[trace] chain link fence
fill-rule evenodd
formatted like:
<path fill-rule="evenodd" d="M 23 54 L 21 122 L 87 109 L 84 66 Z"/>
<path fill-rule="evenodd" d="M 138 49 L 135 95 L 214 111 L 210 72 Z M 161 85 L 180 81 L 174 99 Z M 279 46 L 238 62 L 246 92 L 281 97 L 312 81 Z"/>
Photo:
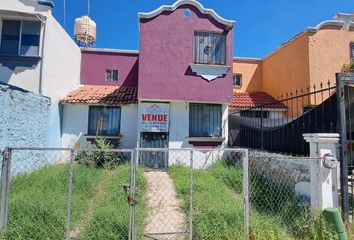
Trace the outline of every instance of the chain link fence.
<path fill-rule="evenodd" d="M 312 165 L 319 159 L 303 158 L 266 154 L 255 154 L 244 149 L 140 149 L 129 150 L 69 149 L 6 149 L 2 163 L 0 224 L 2 231 L 1 239 L 190 239 L 313 239 L 319 236 L 332 238 L 332 233 L 321 217 L 310 210 L 311 183 Z"/>
<path fill-rule="evenodd" d="M 130 231 L 129 204 L 127 198 L 129 194 L 133 150 L 100 150 L 90 149 L 86 150 L 60 149 L 6 149 L 4 156 L 2 178 L 2 198 L 1 213 L 2 239 L 126 239 Z"/>
<path fill-rule="evenodd" d="M 272 154 L 264 152 L 250 152 L 249 161 L 249 167 L 250 207 L 250 217 L 251 221 L 250 232 L 251 237 L 258 235 L 266 229 L 269 239 L 337 239 L 334 229 L 327 223 L 319 210 L 317 211 L 313 209 L 316 199 L 315 194 L 320 194 L 313 183 L 314 179 L 319 179 L 320 169 L 318 168 L 319 162 L 323 159 L 306 157 L 295 157 L 279 154 Z"/>

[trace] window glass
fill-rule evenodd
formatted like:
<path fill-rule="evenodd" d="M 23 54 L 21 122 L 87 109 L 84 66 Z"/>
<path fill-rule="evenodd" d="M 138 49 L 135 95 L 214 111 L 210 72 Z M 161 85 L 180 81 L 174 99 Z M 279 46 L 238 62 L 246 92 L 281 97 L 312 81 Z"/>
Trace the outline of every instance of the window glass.
<path fill-rule="evenodd" d="M 242 111 L 240 112 L 240 116 L 246 117 L 259 118 L 269 118 L 269 111 L 262 111 L 254 110 L 248 111 L 250 110 L 246 111 L 248 110 L 244 111 Z"/>
<path fill-rule="evenodd" d="M 115 70 L 110 69 L 106 69 L 106 81 L 118 81 L 118 70 L 114 69 Z"/>
<path fill-rule="evenodd" d="M 351 60 L 354 61 L 354 42 L 352 42 L 351 45 Z"/>
<path fill-rule="evenodd" d="M 100 136 L 117 136 L 120 132 L 121 107 L 96 106 L 89 106 L 89 112 L 88 133 L 89 135 Z"/>
<path fill-rule="evenodd" d="M 3 20 L 2 29 L 1 42 L 0 53 L 3 54 L 18 55 L 19 42 L 20 36 L 21 21 L 5 20 Z"/>
<path fill-rule="evenodd" d="M 226 65 L 226 35 L 221 33 L 196 32 L 195 31 L 194 38 L 194 63 L 203 64 L 207 64 Z"/>
<path fill-rule="evenodd" d="M 23 21 L 22 24 L 21 45 L 20 51 L 20 55 L 35 56 L 39 55 L 38 54 L 40 38 L 40 30 L 41 24 L 40 22 L 28 21 Z"/>
<path fill-rule="evenodd" d="M 208 137 L 221 136 L 221 120 L 222 118 L 221 105 L 217 104 L 207 104 L 191 103 L 189 107 L 189 136 L 194 137 Z"/>
<path fill-rule="evenodd" d="M 236 86 L 241 86 L 242 84 L 242 75 L 240 74 L 237 74 L 233 75 L 233 85 Z"/>

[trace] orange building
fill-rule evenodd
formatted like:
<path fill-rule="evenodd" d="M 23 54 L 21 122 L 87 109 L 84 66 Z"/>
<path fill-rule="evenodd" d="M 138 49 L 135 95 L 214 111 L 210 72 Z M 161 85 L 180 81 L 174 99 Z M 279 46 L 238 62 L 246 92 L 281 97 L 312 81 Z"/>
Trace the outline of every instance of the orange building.
<path fill-rule="evenodd" d="M 310 89 L 315 85 L 319 87 L 322 82 L 326 88 L 328 80 L 333 86 L 335 83 L 335 73 L 340 72 L 344 64 L 349 63 L 354 57 L 354 13 L 347 14 L 339 13 L 335 15 L 333 20 L 328 20 L 321 23 L 314 27 L 310 27 L 305 30 L 281 46 L 263 59 L 245 58 L 234 58 L 233 64 L 234 82 L 234 92 L 245 92 L 249 93 L 258 92 L 264 92 L 276 98 L 291 92 L 294 94 L 296 90 L 300 91 Z M 314 105 L 319 103 L 319 99 L 309 99 L 306 105 Z"/>

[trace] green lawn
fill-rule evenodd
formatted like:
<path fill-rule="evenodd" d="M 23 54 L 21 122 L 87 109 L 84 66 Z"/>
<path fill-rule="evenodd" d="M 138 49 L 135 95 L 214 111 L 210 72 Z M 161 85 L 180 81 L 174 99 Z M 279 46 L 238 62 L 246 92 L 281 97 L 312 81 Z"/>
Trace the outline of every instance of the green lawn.
<path fill-rule="evenodd" d="M 68 181 L 69 169 L 68 165 L 57 165 L 59 166 L 45 168 L 29 174 L 16 177 L 10 182 L 9 215 L 8 229 L 2 239 L 64 239 L 66 228 L 66 215 L 68 200 Z M 126 164 L 119 166 L 116 170 L 110 171 L 102 169 L 95 169 L 77 165 L 75 167 L 73 182 L 73 194 L 71 224 L 71 229 L 79 232 L 78 237 L 81 239 L 127 239 L 129 226 L 129 205 L 127 201 L 127 197 L 122 188 L 121 185 L 125 183 L 129 183 L 130 175 L 130 166 Z M 142 196 L 145 188 L 145 184 L 142 180 L 138 189 L 138 199 Z M 141 212 L 140 217 L 144 216 L 143 211 L 138 208 Z M 142 175 L 140 171 L 138 174 Z"/>

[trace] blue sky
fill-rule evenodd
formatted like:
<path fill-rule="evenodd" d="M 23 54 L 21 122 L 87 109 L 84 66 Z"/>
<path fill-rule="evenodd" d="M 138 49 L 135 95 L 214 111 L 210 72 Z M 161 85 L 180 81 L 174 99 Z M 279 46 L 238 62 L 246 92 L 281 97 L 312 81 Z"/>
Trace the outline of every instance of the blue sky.
<path fill-rule="evenodd" d="M 331 19 L 336 12 L 354 12 L 354 0 L 239 0 L 200 0 L 204 7 L 213 9 L 221 16 L 227 19 L 231 19 L 236 21 L 234 32 L 234 56 L 251 57 L 263 57 L 269 54 L 281 44 L 285 42 L 309 26 L 314 26 L 324 20 Z M 137 50 L 139 49 L 139 34 L 137 12 L 148 12 L 153 10 L 164 4 L 172 4 L 174 0 L 90 0 L 91 4 L 91 17 L 97 22 L 97 40 L 96 47 Z M 87 0 L 66 0 L 66 29 L 71 36 L 73 35 L 74 18 L 87 14 Z M 53 12 L 58 21 L 63 25 L 63 0 L 54 0 L 55 6 Z"/>

